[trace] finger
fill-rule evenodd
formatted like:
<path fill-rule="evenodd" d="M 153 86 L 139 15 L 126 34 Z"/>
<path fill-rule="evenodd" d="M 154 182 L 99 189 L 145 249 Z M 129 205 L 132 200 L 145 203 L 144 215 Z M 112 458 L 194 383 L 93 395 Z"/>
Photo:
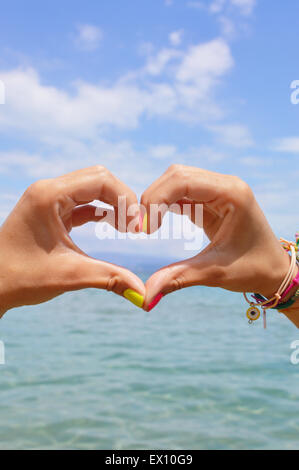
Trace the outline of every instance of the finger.
<path fill-rule="evenodd" d="M 69 232 L 73 226 L 74 227 L 83 225 L 89 222 L 106 222 L 114 228 L 119 231 L 126 232 L 122 224 L 119 224 L 117 213 L 117 209 L 113 210 L 106 208 L 96 206 L 90 205 L 79 206 L 72 210 L 72 215 L 71 224 L 67 227 Z"/>
<path fill-rule="evenodd" d="M 227 197 L 228 202 L 233 183 L 237 184 L 237 178 L 226 175 L 211 172 L 197 168 L 179 165 L 173 165 L 144 192 L 141 199 L 141 204 L 145 208 L 147 215 L 147 223 L 146 232 L 151 233 L 157 229 L 161 224 L 161 219 L 166 212 L 169 206 L 185 198 L 200 203 L 217 207 L 217 202 L 220 198 Z"/>
<path fill-rule="evenodd" d="M 197 216 L 196 208 L 200 206 L 202 206 L 196 202 L 186 198 L 184 198 L 169 206 L 169 211 L 178 215 L 186 215 L 191 221 L 193 223 L 201 227 L 202 227 L 202 218 L 201 216 L 200 221 Z"/>
<path fill-rule="evenodd" d="M 213 234 L 219 226 L 221 224 L 221 220 L 214 211 L 205 204 L 200 204 L 192 199 L 184 198 L 171 205 L 167 208 L 171 212 L 181 216 L 184 215 L 188 217 L 191 222 L 199 227 L 204 229 L 204 231 L 210 240 L 211 240 Z M 144 208 L 142 208 L 143 216 L 141 223 L 141 229 L 146 232 L 147 230 L 147 216 L 144 216 L 145 212 Z M 158 219 L 158 226 L 154 227 L 151 225 L 153 231 L 159 228 L 162 222 L 162 215 L 160 212 Z"/>
<path fill-rule="evenodd" d="M 59 261 L 54 269 L 59 272 L 60 276 L 59 284 L 61 284 L 63 291 L 72 291 L 87 288 L 92 288 L 103 289 L 108 291 L 112 291 L 117 294 L 126 298 L 139 307 L 143 306 L 145 291 L 145 287 L 140 278 L 130 271 L 122 267 L 106 262 L 97 260 L 82 254 L 73 252 L 59 255 Z"/>
<path fill-rule="evenodd" d="M 225 270 L 217 260 L 217 254 L 211 246 L 209 245 L 203 252 L 196 256 L 164 267 L 152 275 L 147 281 L 145 285 L 146 289 L 146 295 L 143 309 L 148 311 L 155 302 L 155 300 L 177 290 L 192 286 L 202 285 L 214 287 L 222 284 L 225 276 Z"/>
<path fill-rule="evenodd" d="M 124 231 L 128 230 L 133 231 L 139 231 L 139 208 L 136 195 L 126 184 L 121 181 L 107 169 L 105 167 L 97 165 L 86 169 L 76 171 L 60 177 L 56 179 L 59 183 L 59 193 L 69 198 L 72 202 L 74 207 L 78 205 L 87 204 L 95 200 L 100 200 L 111 205 L 115 208 L 118 221 L 118 226 Z"/>
<path fill-rule="evenodd" d="M 75 208 L 72 212 L 72 226 L 75 227 L 83 225 L 89 222 L 98 222 L 104 220 L 109 222 L 115 219 L 115 215 L 114 211 L 110 209 L 102 208 L 91 205 L 80 206 Z M 115 227 L 115 224 L 112 225 Z"/>
<path fill-rule="evenodd" d="M 198 217 L 198 212 L 196 212 L 196 207 L 198 207 L 198 202 L 185 198 L 178 201 L 170 206 L 170 211 L 171 211 L 180 215 L 187 215 L 192 222 L 193 223 L 201 228 L 203 227 L 204 230 L 209 239 L 211 239 L 212 235 L 217 229 L 222 222 L 218 215 L 206 204 L 202 205 L 203 212 L 202 213 L 202 217 Z M 177 206 L 180 208 L 180 212 L 175 211 Z"/>

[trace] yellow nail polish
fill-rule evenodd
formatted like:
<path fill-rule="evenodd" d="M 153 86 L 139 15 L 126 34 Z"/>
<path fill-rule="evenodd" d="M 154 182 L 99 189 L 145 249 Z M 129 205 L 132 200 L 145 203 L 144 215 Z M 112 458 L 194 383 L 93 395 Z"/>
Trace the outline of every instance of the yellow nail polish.
<path fill-rule="evenodd" d="M 142 308 L 144 300 L 144 298 L 142 295 L 131 289 L 126 289 L 123 294 L 125 298 L 131 302 L 138 307 Z"/>
<path fill-rule="evenodd" d="M 147 231 L 147 213 L 145 213 L 143 220 L 142 227 L 142 231 L 146 233 Z"/>

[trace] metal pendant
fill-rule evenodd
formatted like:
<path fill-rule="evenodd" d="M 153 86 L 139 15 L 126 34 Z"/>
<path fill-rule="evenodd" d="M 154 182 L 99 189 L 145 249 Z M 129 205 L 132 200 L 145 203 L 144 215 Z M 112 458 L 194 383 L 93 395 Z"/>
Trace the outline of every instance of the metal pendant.
<path fill-rule="evenodd" d="M 251 324 L 256 321 L 260 318 L 260 310 L 256 307 L 253 305 L 252 304 L 248 310 L 247 309 L 246 315 L 249 321 L 249 324 Z"/>

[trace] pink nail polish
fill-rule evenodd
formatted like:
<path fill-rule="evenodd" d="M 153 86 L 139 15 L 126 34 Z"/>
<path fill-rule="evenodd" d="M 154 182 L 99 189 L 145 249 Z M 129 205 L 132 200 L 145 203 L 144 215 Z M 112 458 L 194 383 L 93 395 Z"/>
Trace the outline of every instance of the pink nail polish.
<path fill-rule="evenodd" d="M 148 306 L 147 310 L 148 312 L 152 310 L 160 301 L 162 299 L 163 295 L 162 293 L 159 293 Z"/>

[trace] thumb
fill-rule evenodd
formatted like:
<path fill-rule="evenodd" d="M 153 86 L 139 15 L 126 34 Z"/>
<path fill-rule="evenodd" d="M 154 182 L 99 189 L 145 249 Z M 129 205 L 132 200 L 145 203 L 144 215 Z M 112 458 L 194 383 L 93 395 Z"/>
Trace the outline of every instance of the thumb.
<path fill-rule="evenodd" d="M 147 281 L 145 285 L 146 289 L 146 294 L 145 301 L 143 306 L 144 310 L 149 311 L 160 301 L 162 297 L 170 293 L 183 288 L 199 285 L 212 286 L 217 286 L 221 285 L 224 275 L 224 269 L 216 263 L 215 253 L 210 249 L 206 249 L 205 251 L 196 256 L 167 266 L 154 273 Z"/>
<path fill-rule="evenodd" d="M 62 274 L 63 279 L 62 284 L 65 291 L 70 291 L 88 288 L 93 288 L 102 289 L 113 292 L 128 299 L 137 306 L 142 308 L 144 302 L 145 290 L 144 284 L 140 278 L 126 268 L 110 263 L 98 260 L 79 253 L 71 253 L 63 263 Z"/>

